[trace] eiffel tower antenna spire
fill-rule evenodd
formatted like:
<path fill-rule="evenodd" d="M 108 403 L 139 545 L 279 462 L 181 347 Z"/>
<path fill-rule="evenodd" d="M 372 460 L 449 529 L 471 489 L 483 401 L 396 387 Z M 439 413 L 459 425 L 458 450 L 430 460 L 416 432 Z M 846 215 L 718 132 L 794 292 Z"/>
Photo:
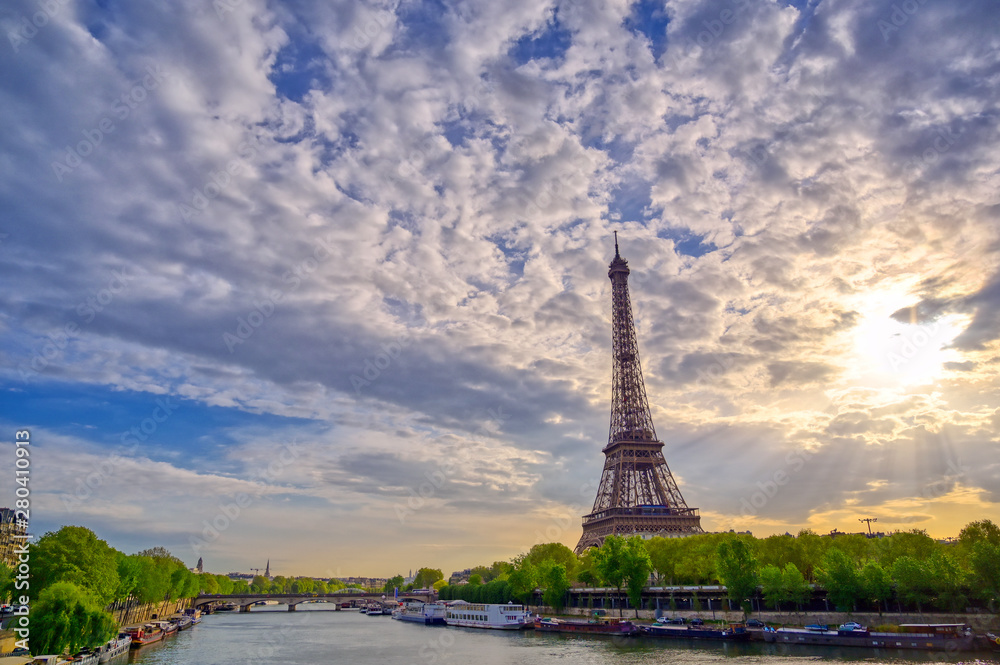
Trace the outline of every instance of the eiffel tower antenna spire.
<path fill-rule="evenodd" d="M 612 321 L 613 331 L 612 404 L 608 443 L 604 448 L 605 464 L 592 513 L 583 517 L 583 534 L 576 548 L 578 554 L 593 546 L 599 546 L 607 535 L 677 536 L 703 533 L 697 508 L 688 508 L 662 454 L 663 443 L 657 439 L 643 381 L 636 334 L 628 290 L 629 265 L 620 255 L 615 231 L 615 256 L 610 265 L 608 274 L 612 284 Z"/>

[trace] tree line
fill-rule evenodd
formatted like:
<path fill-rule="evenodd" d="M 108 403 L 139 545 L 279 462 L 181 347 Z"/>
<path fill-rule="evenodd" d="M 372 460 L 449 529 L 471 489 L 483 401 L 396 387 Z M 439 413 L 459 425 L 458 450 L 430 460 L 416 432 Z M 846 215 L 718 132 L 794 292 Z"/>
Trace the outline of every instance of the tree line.
<path fill-rule="evenodd" d="M 893 603 L 899 609 L 923 610 L 931 606 L 944 611 L 961 611 L 971 603 L 995 609 L 1000 601 L 1000 529 L 988 519 L 969 523 L 952 542 L 940 543 L 919 529 L 873 538 L 860 534 L 817 535 L 811 531 L 760 538 L 738 533 L 705 534 L 679 538 L 608 537 L 600 548 L 590 548 L 579 556 L 560 543 L 540 544 L 510 561 L 474 568 L 467 583 L 441 587 L 439 598 L 495 603 L 540 601 L 559 612 L 564 606 L 571 586 L 614 588 L 619 597 L 624 590 L 634 608 L 640 607 L 642 590 L 651 585 L 724 585 L 731 600 L 749 613 L 756 598 L 772 609 L 800 608 L 812 598 L 814 589 L 824 590 L 830 603 L 840 610 L 872 609 L 881 612 Z"/>

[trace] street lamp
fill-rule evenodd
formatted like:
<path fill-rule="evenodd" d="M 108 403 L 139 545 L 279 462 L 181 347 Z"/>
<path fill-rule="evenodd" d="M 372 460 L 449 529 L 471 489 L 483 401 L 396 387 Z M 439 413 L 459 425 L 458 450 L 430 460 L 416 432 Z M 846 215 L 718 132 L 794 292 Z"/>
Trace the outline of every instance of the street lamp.
<path fill-rule="evenodd" d="M 873 522 L 877 522 L 877 518 L 859 518 L 858 522 L 866 522 L 868 527 L 868 537 L 870 538 L 872 537 L 871 524 Z"/>

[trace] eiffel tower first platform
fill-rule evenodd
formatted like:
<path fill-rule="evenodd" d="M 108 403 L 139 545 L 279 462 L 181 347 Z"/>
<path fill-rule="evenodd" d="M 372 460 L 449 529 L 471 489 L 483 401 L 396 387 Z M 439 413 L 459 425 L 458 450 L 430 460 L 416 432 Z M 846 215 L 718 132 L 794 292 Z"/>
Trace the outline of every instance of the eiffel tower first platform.
<path fill-rule="evenodd" d="M 687 506 L 662 454 L 663 443 L 657 439 L 645 391 L 628 289 L 629 267 L 620 255 L 615 235 L 615 256 L 609 267 L 609 277 L 612 283 L 613 365 L 612 409 L 608 444 L 603 449 L 606 459 L 596 499 L 591 513 L 583 517 L 583 534 L 575 550 L 578 555 L 590 547 L 599 547 L 607 535 L 629 535 L 674 537 L 702 533 L 698 509 Z"/>

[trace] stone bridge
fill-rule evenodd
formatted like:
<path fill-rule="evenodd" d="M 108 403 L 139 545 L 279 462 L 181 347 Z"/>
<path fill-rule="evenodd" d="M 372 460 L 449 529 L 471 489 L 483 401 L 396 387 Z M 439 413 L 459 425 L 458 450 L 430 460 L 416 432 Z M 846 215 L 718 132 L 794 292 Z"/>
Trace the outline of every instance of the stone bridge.
<path fill-rule="evenodd" d="M 339 608 L 340 603 L 359 600 L 380 602 L 384 599 L 388 601 L 394 601 L 393 597 L 378 593 L 355 593 L 333 592 L 331 593 L 269 594 L 202 594 L 196 597 L 193 602 L 194 607 L 204 607 L 218 604 L 233 603 L 239 606 L 240 612 L 248 612 L 253 605 L 266 601 L 271 601 L 288 606 L 288 611 L 295 611 L 296 606 L 302 603 L 337 603 Z M 401 602 L 412 601 L 432 602 L 436 600 L 436 595 L 432 593 L 407 593 L 399 596 L 397 600 Z"/>

